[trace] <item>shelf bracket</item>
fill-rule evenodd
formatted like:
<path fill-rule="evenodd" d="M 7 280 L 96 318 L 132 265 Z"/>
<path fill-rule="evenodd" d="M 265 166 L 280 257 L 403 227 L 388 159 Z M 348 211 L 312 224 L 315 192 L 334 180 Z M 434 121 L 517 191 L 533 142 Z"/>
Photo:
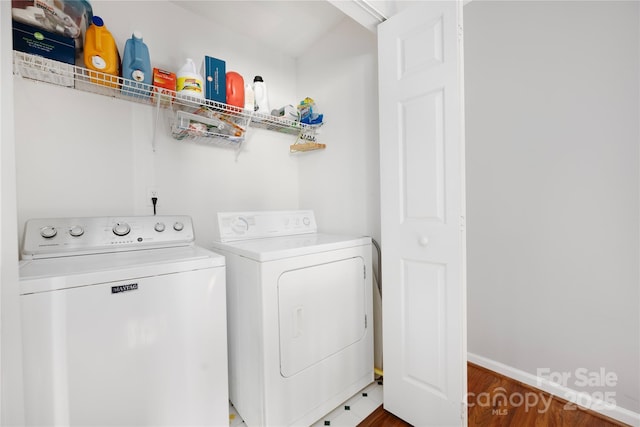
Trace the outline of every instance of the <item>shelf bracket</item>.
<path fill-rule="evenodd" d="M 152 152 L 155 153 L 156 151 L 156 142 L 157 128 L 160 121 L 160 102 L 158 97 L 155 101 L 156 107 L 156 112 L 155 121 L 153 129 L 152 139 L 151 144 L 152 142 Z"/>
<path fill-rule="evenodd" d="M 327 144 L 317 143 L 317 130 L 320 126 L 315 126 L 302 129 L 301 129 L 296 140 L 294 144 L 290 145 L 290 153 L 303 152 L 321 149 L 325 149 Z"/>

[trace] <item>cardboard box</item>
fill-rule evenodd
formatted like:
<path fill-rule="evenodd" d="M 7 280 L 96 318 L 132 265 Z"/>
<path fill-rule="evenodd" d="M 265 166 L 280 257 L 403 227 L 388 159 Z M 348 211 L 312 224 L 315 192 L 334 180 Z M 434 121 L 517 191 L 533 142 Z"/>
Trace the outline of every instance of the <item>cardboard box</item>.
<path fill-rule="evenodd" d="M 73 39 L 76 51 L 76 58 L 81 57 L 84 37 L 93 15 L 91 6 L 87 0 L 66 0 L 62 1 L 40 0 L 11 0 L 12 21 L 21 23 L 45 32 L 54 33 L 60 36 Z"/>
<path fill-rule="evenodd" d="M 24 77 L 69 87 L 74 87 L 75 41 L 71 38 L 66 37 L 18 22 L 13 21 L 13 48 L 18 59 L 14 59 L 18 73 Z M 24 55 L 17 52 L 23 52 L 34 56 Z"/>
<path fill-rule="evenodd" d="M 35 27 L 15 21 L 13 21 L 13 49 L 19 51 L 40 56 L 69 64 L 75 65 L 75 42 L 73 38 L 67 37 Z"/>
<path fill-rule="evenodd" d="M 214 101 L 221 103 L 226 103 L 226 65 L 225 61 L 209 56 L 205 56 L 202 67 L 201 73 L 204 79 L 205 91 L 205 98 Z"/>
<path fill-rule="evenodd" d="M 157 68 L 153 68 L 153 79 L 152 83 L 154 87 L 153 94 L 154 99 L 159 96 L 159 101 L 161 105 L 166 106 L 170 105 L 175 100 L 176 80 L 176 74 L 172 72 L 167 71 Z"/>

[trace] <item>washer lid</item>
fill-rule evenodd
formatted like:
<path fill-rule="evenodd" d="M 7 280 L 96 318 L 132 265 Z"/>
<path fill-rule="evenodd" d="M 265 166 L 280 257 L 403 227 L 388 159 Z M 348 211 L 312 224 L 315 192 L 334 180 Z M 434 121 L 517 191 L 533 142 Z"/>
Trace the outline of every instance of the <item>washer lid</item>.
<path fill-rule="evenodd" d="M 225 258 L 221 255 L 197 246 L 155 249 L 99 254 L 82 255 L 21 261 L 19 266 L 20 284 L 20 294 L 25 294 L 56 290 L 102 283 L 175 273 L 225 266 Z"/>
<path fill-rule="evenodd" d="M 224 242 L 215 241 L 212 248 L 229 252 L 261 262 L 269 261 L 347 248 L 367 245 L 371 244 L 371 237 L 360 237 L 314 233 L 294 236 L 275 237 L 223 243 Z"/>

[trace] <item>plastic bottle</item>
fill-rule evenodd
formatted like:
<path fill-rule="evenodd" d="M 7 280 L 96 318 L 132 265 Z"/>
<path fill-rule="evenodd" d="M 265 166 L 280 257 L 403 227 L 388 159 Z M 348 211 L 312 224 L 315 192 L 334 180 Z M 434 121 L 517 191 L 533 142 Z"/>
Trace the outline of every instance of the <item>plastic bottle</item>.
<path fill-rule="evenodd" d="M 251 111 L 255 111 L 255 96 L 253 88 L 251 84 L 247 83 L 246 85 L 245 83 L 245 94 L 244 109 L 247 110 Z"/>
<path fill-rule="evenodd" d="M 84 52 L 84 57 L 85 67 L 90 70 L 98 71 L 99 73 L 89 73 L 91 82 L 112 87 L 118 87 L 118 79 L 120 64 L 120 56 L 115 41 L 113 37 L 104 24 L 103 20 L 98 16 L 93 16 L 92 22 L 86 30 Z"/>
<path fill-rule="evenodd" d="M 152 78 L 152 71 L 149 52 L 147 45 L 143 41 L 142 33 L 138 31 L 134 31 L 131 38 L 126 41 L 125 46 L 122 63 L 122 71 L 123 83 L 122 92 L 128 95 L 140 97 L 148 97 Z"/>
<path fill-rule="evenodd" d="M 238 107 L 243 109 L 245 101 L 244 84 L 244 80 L 242 76 L 238 73 L 233 71 L 226 72 L 226 104 Z"/>
<path fill-rule="evenodd" d="M 191 58 L 187 58 L 186 62 L 180 70 L 176 74 L 177 78 L 176 83 L 176 91 L 178 96 L 199 98 L 204 99 L 203 80 L 202 76 L 197 71 L 195 64 Z"/>
<path fill-rule="evenodd" d="M 255 111 L 261 113 L 266 114 L 270 114 L 271 110 L 269 106 L 269 103 L 266 85 L 263 80 L 262 76 L 255 76 L 253 86 L 255 97 Z"/>

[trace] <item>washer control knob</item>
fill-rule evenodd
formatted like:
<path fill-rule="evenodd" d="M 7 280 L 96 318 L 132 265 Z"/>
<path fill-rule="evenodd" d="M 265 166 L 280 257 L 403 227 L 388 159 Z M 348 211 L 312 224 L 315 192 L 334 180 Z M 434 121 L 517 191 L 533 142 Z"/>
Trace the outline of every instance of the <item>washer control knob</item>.
<path fill-rule="evenodd" d="M 112 230 L 115 235 L 119 236 L 123 236 L 127 235 L 130 231 L 130 226 L 126 223 L 117 223 L 113 228 Z"/>
<path fill-rule="evenodd" d="M 69 234 L 74 237 L 79 237 L 83 235 L 84 233 L 84 229 L 80 226 L 76 226 L 78 225 L 71 227 L 69 230 Z"/>
<path fill-rule="evenodd" d="M 57 230 L 55 227 L 51 226 L 46 226 L 42 228 L 41 228 L 40 232 L 41 236 L 47 239 L 55 237 L 57 234 Z"/>
<path fill-rule="evenodd" d="M 165 224 L 161 222 L 155 223 L 154 230 L 158 232 L 163 232 L 165 229 Z"/>
<path fill-rule="evenodd" d="M 309 217 L 305 217 L 307 216 L 303 217 L 303 223 L 305 226 L 309 226 L 310 225 L 310 221 Z"/>
<path fill-rule="evenodd" d="M 249 228 L 249 224 L 247 220 L 243 217 L 237 217 L 232 221 L 231 226 L 232 231 L 237 235 L 243 235 L 247 232 Z"/>
<path fill-rule="evenodd" d="M 180 222 L 176 222 L 173 226 L 174 230 L 180 232 L 178 231 L 182 231 L 184 228 L 184 224 Z"/>

